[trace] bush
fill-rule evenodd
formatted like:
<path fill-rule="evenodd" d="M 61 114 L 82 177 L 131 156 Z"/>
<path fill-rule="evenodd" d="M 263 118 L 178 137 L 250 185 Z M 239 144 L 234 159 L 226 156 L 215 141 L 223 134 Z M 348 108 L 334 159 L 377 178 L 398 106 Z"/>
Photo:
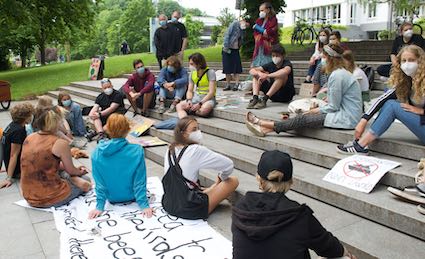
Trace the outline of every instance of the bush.
<path fill-rule="evenodd" d="M 378 39 L 381 40 L 390 40 L 395 38 L 396 37 L 396 33 L 394 31 L 384 30 L 383 30 L 378 33 Z"/>

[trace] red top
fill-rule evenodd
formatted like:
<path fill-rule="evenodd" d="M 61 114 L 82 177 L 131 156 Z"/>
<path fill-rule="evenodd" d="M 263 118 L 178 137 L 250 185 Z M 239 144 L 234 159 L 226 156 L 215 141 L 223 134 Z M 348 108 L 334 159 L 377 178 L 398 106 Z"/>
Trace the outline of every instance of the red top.
<path fill-rule="evenodd" d="M 263 27 L 267 30 L 267 35 L 264 35 L 254 30 L 255 47 L 253 55 L 253 60 L 258 54 L 258 53 L 260 46 L 263 46 L 265 55 L 271 55 L 271 49 L 272 45 L 276 44 L 279 42 L 278 37 L 278 22 L 276 16 L 273 17 L 268 19 Z M 264 22 L 264 19 L 260 18 L 259 17 L 256 21 L 256 25 L 262 26 Z"/>
<path fill-rule="evenodd" d="M 123 88 L 124 92 L 128 94 L 130 91 L 130 87 L 134 87 L 134 90 L 139 93 L 143 95 L 144 93 L 148 93 L 154 91 L 155 76 L 146 68 L 144 73 L 142 77 L 139 76 L 137 72 L 133 73 L 128 79 L 126 83 L 123 86 Z"/>

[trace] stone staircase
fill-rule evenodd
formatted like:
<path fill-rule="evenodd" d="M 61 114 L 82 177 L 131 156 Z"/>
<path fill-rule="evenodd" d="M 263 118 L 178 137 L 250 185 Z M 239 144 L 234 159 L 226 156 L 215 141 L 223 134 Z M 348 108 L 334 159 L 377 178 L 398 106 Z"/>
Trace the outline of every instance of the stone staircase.
<path fill-rule="evenodd" d="M 309 129 L 261 138 L 255 136 L 247 130 L 244 124 L 245 107 L 249 99 L 240 92 L 222 92 L 219 87 L 217 95 L 220 103 L 230 100 L 239 104 L 237 108 L 228 108 L 220 105 L 215 109 L 213 118 L 205 119 L 199 118 L 200 127 L 204 134 L 203 144 L 213 150 L 231 158 L 235 164 L 234 174 L 240 179 L 240 185 L 230 201 L 235 202 L 248 191 L 259 190 L 255 179 L 256 167 L 261 154 L 265 150 L 278 149 L 289 153 L 294 159 L 294 177 L 295 183 L 293 189 L 288 195 L 301 203 L 306 203 L 314 210 L 316 215 L 325 227 L 335 235 L 360 258 L 422 258 L 425 235 L 425 217 L 416 211 L 416 206 L 398 200 L 385 190 L 387 186 L 404 186 L 413 184 L 417 162 L 421 157 L 425 157 L 425 149 L 408 129 L 397 123 L 379 140 L 370 147 L 376 157 L 393 160 L 403 165 L 387 173 L 371 194 L 365 194 L 323 181 L 322 179 L 338 160 L 344 157 L 335 151 L 336 143 L 345 143 L 353 138 L 353 130 Z M 91 106 L 101 90 L 99 81 L 74 82 L 59 88 L 70 92 L 73 100 L 83 106 Z M 287 105 L 271 103 L 267 109 L 253 112 L 261 117 L 278 120 L 281 112 L 287 110 Z M 163 165 L 166 146 L 146 148 L 146 158 Z M 152 129 L 148 133 L 170 143 L 173 138 L 172 131 Z M 207 184 L 215 180 L 215 173 L 204 171 L 202 175 L 202 181 Z M 300 74 L 306 70 L 307 62 L 294 62 L 295 73 Z M 159 114 L 152 109 L 152 117 L 157 120 L 163 120 L 177 115 L 175 114 Z M 125 82 L 125 78 L 111 79 L 115 89 L 119 89 Z M 223 214 L 224 225 L 230 226 L 230 210 Z M 57 98 L 58 90 L 47 93 L 53 98 Z M 208 63 L 213 68 L 221 68 L 219 63 Z M 379 65 L 377 62 L 368 63 L 374 66 Z M 250 64 L 244 63 L 245 71 Z M 231 237 L 229 228 L 226 236 Z M 383 92 L 381 89 L 376 89 L 377 93 Z M 127 108 L 129 103 L 125 100 Z"/>

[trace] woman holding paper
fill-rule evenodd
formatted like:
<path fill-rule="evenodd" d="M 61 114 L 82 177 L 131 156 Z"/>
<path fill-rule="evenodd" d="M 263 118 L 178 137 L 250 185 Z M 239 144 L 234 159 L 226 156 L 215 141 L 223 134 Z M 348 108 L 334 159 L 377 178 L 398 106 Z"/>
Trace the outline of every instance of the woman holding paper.
<path fill-rule="evenodd" d="M 92 159 L 93 177 L 95 181 L 96 201 L 96 209 L 89 212 L 89 218 L 95 218 L 102 214 L 105 208 L 106 199 L 111 203 L 116 203 L 134 201 L 138 204 L 143 211 L 143 215 L 149 218 L 153 215 L 153 210 L 149 206 L 149 201 L 147 196 L 146 181 L 146 168 L 143 148 L 137 144 L 131 144 L 125 139 L 130 130 L 130 124 L 127 118 L 121 114 L 114 113 L 109 116 L 105 128 L 110 140 L 101 140 L 92 154 Z"/>

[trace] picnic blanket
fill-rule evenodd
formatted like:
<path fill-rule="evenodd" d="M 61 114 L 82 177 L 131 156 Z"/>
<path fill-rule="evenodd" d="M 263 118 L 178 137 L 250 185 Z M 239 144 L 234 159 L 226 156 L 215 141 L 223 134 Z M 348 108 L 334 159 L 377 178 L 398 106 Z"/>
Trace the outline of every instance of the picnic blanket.
<path fill-rule="evenodd" d="M 142 212 L 135 202 L 130 203 L 114 204 L 107 203 L 103 215 L 93 220 L 88 219 L 88 212 L 96 207 L 96 196 L 94 190 L 59 208 L 52 208 L 57 229 L 60 233 L 60 258 L 130 258 L 187 259 L 212 258 L 217 259 L 232 258 L 232 247 L 231 242 L 218 233 L 203 220 L 185 220 L 170 215 L 161 207 L 161 200 L 163 193 L 162 182 L 156 177 L 149 177 L 147 183 L 150 199 L 150 206 L 155 209 L 155 215 L 150 219 L 142 217 Z M 19 201 L 18 205 L 25 206 L 25 202 Z"/>

